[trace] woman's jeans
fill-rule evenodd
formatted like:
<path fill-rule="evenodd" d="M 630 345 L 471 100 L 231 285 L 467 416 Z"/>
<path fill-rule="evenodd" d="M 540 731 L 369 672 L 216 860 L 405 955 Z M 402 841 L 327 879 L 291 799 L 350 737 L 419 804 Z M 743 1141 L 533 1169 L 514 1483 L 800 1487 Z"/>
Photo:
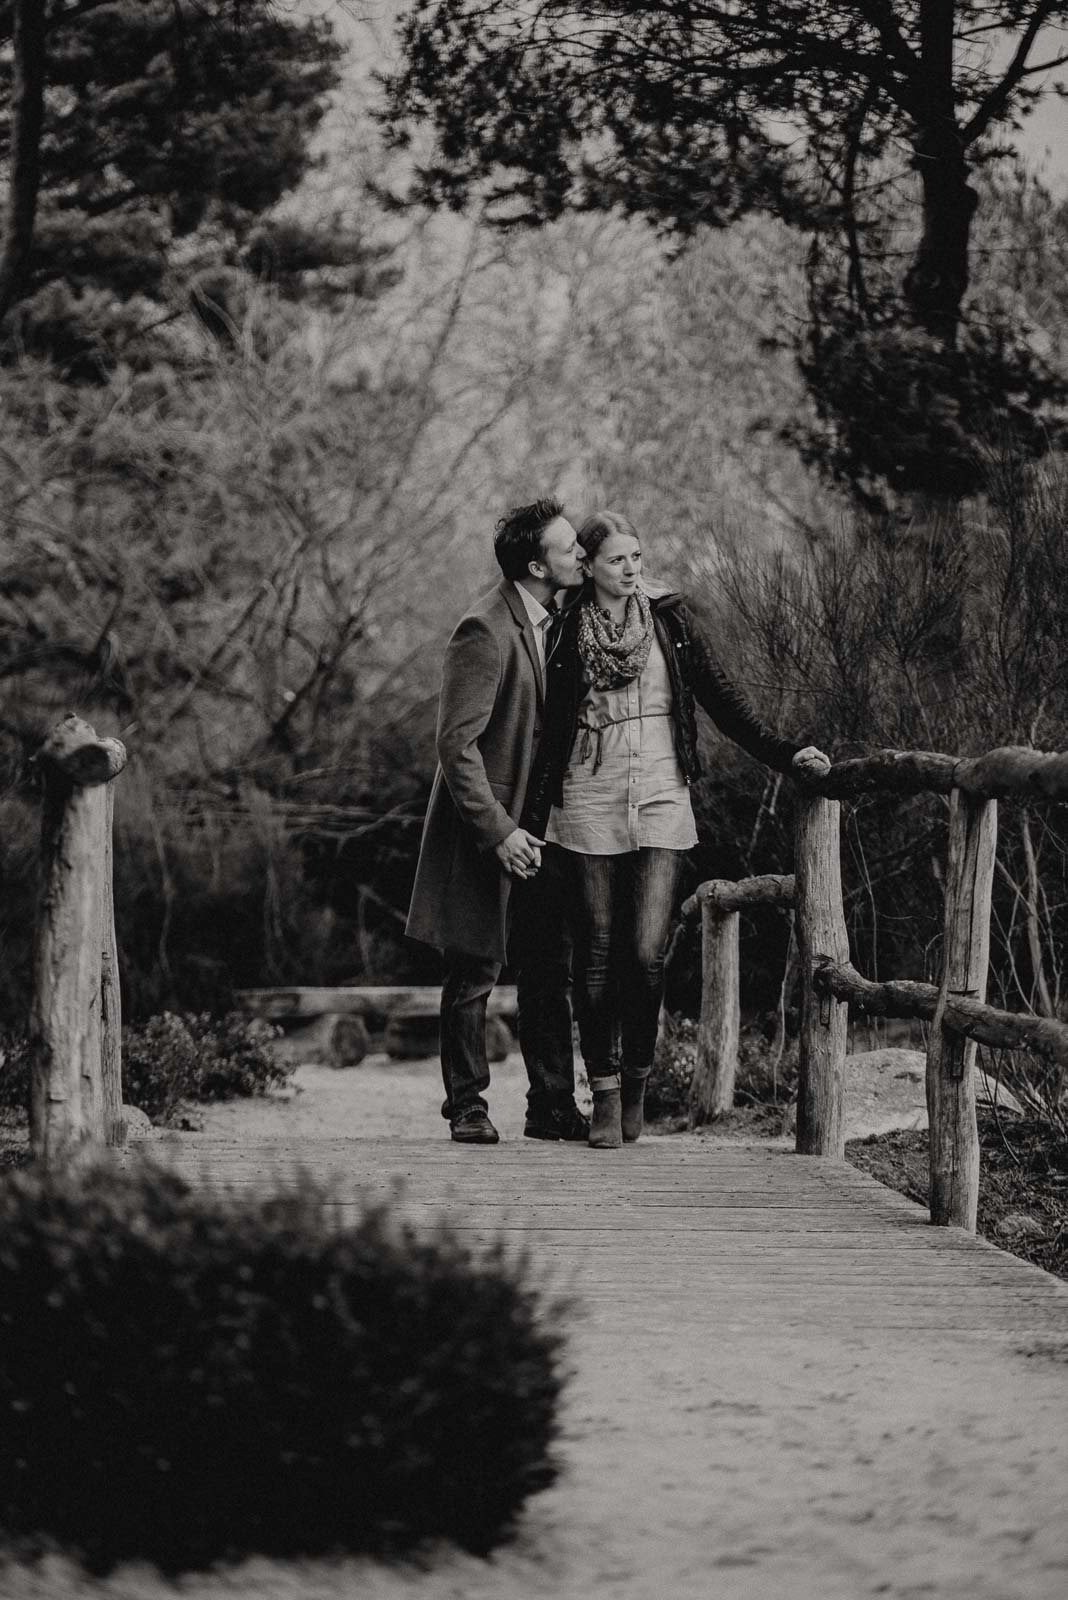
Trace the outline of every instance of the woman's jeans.
<path fill-rule="evenodd" d="M 664 987 L 666 954 L 676 890 L 685 853 L 679 850 L 646 848 L 619 854 L 594 856 L 567 851 L 572 878 L 574 930 L 574 999 L 583 1056 L 589 1078 L 611 1076 L 621 1070 L 634 1077 L 646 1077 L 652 1068 Z"/>

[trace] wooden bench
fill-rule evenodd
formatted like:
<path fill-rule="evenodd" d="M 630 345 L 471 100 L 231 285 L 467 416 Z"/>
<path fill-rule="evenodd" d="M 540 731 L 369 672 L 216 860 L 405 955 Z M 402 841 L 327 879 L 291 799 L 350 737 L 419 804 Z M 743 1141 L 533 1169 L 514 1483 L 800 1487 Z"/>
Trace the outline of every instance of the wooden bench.
<path fill-rule="evenodd" d="M 413 1059 L 437 1054 L 440 988 L 427 985 L 393 986 L 346 985 L 333 987 L 298 986 L 239 991 L 236 998 L 242 1010 L 282 1027 L 284 1037 L 278 1041 L 279 1053 L 299 1061 L 323 1061 L 337 1067 L 358 1065 L 372 1047 L 372 1035 L 381 1035 L 381 1048 L 393 1059 Z M 513 985 L 495 987 L 488 1000 L 487 1051 L 490 1061 L 500 1061 L 515 1047 L 516 993 Z"/>

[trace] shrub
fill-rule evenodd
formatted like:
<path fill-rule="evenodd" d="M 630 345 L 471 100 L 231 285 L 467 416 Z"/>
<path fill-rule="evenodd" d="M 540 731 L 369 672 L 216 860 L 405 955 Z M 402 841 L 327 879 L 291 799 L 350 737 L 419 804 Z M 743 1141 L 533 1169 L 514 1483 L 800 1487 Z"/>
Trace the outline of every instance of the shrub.
<path fill-rule="evenodd" d="M 649 1119 L 669 1120 L 688 1117 L 690 1088 L 696 1063 L 698 1023 L 691 1018 L 675 1018 L 661 1031 L 646 1092 L 645 1105 Z M 798 1045 L 796 1040 L 789 1042 L 780 1060 L 776 1061 L 771 1045 L 759 1029 L 747 1028 L 740 1034 L 735 1092 L 735 1105 L 774 1106 L 788 1104 L 796 1097 L 798 1070 Z"/>
<path fill-rule="evenodd" d="M 29 1104 L 30 1074 L 28 1042 L 24 1033 L 13 1030 L 0 1030 L 0 1111 L 27 1112 Z"/>
<path fill-rule="evenodd" d="M 123 1175 L 101 1168 L 52 1176 L 33 1169 L 0 1178 L 0 1536 L 21 1555 L 62 1547 L 98 1573 L 125 1559 L 148 1559 L 170 1574 L 256 1553 L 277 1557 L 342 1552 L 401 1552 L 441 1538 L 483 1554 L 507 1537 L 526 1498 L 554 1481 L 553 1444 L 561 1386 L 559 1304 L 543 1302 L 524 1261 L 509 1260 L 500 1244 L 475 1257 L 444 1225 L 422 1239 L 373 1208 L 345 1231 L 330 1223 L 331 1196 L 306 1177 L 265 1196 L 249 1198 L 194 1190 L 176 1176 L 147 1166 Z"/>
<path fill-rule="evenodd" d="M 262 1094 L 291 1075 L 294 1064 L 275 1059 L 269 1045 L 278 1032 L 271 1024 L 234 1012 L 218 1019 L 206 1014 L 162 1014 L 143 1024 L 123 1028 L 123 1101 L 142 1110 L 155 1121 L 164 1122 L 173 1117 L 185 1102 L 205 1102 Z M 30 1054 L 25 1033 L 0 1031 L 0 1109 L 25 1110 L 29 1104 Z"/>
<path fill-rule="evenodd" d="M 123 1029 L 123 1070 L 124 1100 L 146 1112 L 155 1121 L 165 1121 L 174 1116 L 183 1103 L 212 1101 L 261 1094 L 290 1075 L 294 1065 L 276 1060 L 268 1048 L 277 1031 L 271 1025 L 235 1012 L 216 1020 L 207 1014 L 161 1014 L 144 1024 Z"/>
<path fill-rule="evenodd" d="M 653 1120 L 686 1117 L 688 1113 L 690 1087 L 695 1066 L 697 1022 L 687 1018 L 675 1018 L 660 1032 L 645 1095 L 645 1111 L 648 1119 Z"/>
<path fill-rule="evenodd" d="M 797 1039 L 788 1040 L 780 1058 L 776 1059 L 773 1046 L 760 1029 L 751 1028 L 742 1030 L 739 1042 L 738 1063 L 735 1089 L 736 1103 L 774 1106 L 792 1103 L 797 1097 L 799 1066 L 799 1043 Z"/>

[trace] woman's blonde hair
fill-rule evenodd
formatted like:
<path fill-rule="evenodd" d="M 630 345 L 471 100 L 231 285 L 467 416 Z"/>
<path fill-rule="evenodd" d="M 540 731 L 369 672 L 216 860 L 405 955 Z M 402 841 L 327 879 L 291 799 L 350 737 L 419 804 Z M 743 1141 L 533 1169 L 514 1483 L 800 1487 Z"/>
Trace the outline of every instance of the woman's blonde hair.
<path fill-rule="evenodd" d="M 614 534 L 619 534 L 636 539 L 640 538 L 632 522 L 624 514 L 609 510 L 604 510 L 592 514 L 583 523 L 578 532 L 578 541 L 587 557 L 593 557 L 605 540 Z"/>

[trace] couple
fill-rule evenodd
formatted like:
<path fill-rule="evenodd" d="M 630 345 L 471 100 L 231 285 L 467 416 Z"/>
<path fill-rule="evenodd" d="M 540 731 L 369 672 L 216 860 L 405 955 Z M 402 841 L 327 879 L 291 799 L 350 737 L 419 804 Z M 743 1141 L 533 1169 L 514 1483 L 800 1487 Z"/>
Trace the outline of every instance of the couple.
<path fill-rule="evenodd" d="M 446 1116 L 454 1141 L 486 1145 L 499 1141 L 484 1098 L 490 1079 L 486 1050 L 486 1002 L 507 958 L 517 985 L 519 1041 L 529 1080 L 524 1135 L 615 1148 L 640 1137 L 645 1084 L 653 1062 L 671 918 L 682 857 L 697 839 L 688 785 L 700 775 L 695 705 L 755 757 L 782 771 L 824 772 L 830 764 L 821 752 L 778 737 L 760 721 L 721 671 L 703 625 L 686 599 L 644 583 L 638 534 L 626 517 L 609 510 L 589 516 L 577 533 L 557 501 L 548 498 L 513 510 L 497 524 L 493 548 L 504 579 L 460 620 L 446 648 L 437 727 L 438 765 L 424 829 L 406 932 L 444 952 L 440 1042 Z M 580 1043 L 593 1097 L 592 1124 L 575 1106 L 571 1003 L 572 957 Z"/>

